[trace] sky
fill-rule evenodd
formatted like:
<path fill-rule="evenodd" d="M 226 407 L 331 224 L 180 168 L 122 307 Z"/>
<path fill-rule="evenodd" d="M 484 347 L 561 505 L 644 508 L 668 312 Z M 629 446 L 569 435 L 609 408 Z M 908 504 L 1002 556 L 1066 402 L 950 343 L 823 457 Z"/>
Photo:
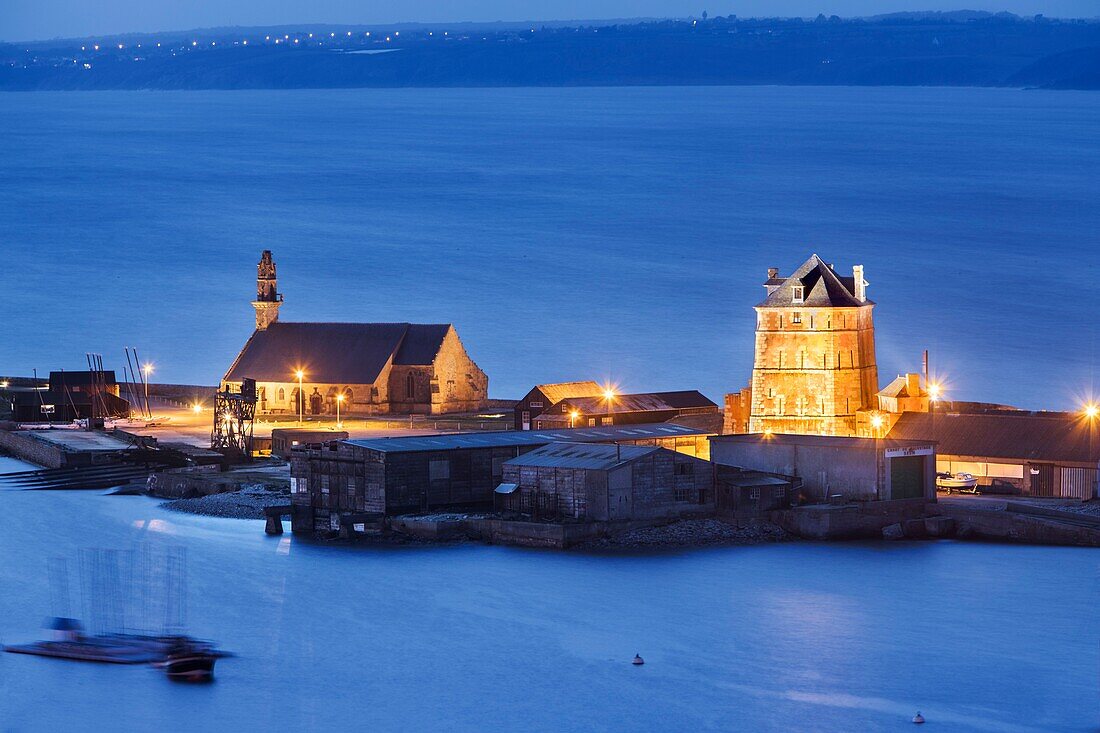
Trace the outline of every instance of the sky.
<path fill-rule="evenodd" d="M 1023 15 L 1044 14 L 1051 17 L 1100 17 L 1100 0 L 841 0 L 588 0 L 552 0 L 540 2 L 501 0 L 312 0 L 306 2 L 287 0 L 92 0 L 0 0 L 0 40 L 28 40 L 239 25 L 245 26 L 318 23 L 383 24 L 401 22 L 509 21 L 654 17 L 683 17 L 708 11 L 710 15 L 769 16 L 863 15 L 912 10 L 1004 10 Z"/>

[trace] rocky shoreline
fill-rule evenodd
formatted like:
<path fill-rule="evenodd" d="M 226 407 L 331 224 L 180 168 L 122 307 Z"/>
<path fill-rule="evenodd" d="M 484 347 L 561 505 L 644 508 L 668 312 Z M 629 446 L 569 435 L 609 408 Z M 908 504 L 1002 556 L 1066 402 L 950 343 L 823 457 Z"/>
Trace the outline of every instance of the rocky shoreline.
<path fill-rule="evenodd" d="M 246 485 L 239 491 L 210 494 L 202 497 L 179 499 L 164 502 L 160 505 L 168 510 L 205 516 L 241 519 L 265 519 L 264 509 L 271 506 L 290 504 L 290 496 L 288 490 L 270 488 L 264 484 Z"/>
<path fill-rule="evenodd" d="M 625 549 L 665 549 L 749 545 L 788 541 L 798 539 L 777 525 L 766 522 L 756 522 L 744 527 L 739 527 L 714 519 L 679 520 L 670 524 L 643 528 L 617 533 L 611 536 L 592 540 L 573 546 L 570 551 L 591 551 Z"/>

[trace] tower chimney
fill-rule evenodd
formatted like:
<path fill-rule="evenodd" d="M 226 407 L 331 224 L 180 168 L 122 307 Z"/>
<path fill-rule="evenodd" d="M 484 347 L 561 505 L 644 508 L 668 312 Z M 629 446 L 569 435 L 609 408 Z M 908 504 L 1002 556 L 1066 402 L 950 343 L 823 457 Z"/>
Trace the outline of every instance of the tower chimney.
<path fill-rule="evenodd" d="M 779 275 L 779 269 L 775 267 L 771 267 L 773 268 L 768 268 L 767 272 L 767 276 L 769 280 L 777 278 Z"/>
<path fill-rule="evenodd" d="M 284 298 L 277 290 L 276 268 L 270 250 L 264 250 L 257 267 L 257 298 L 252 304 L 256 312 L 256 331 L 265 330 L 273 323 L 277 322 L 279 309 Z"/>
<path fill-rule="evenodd" d="M 866 289 L 868 285 L 864 278 L 864 268 L 861 264 L 853 266 L 854 294 L 855 298 L 861 302 L 866 302 Z"/>

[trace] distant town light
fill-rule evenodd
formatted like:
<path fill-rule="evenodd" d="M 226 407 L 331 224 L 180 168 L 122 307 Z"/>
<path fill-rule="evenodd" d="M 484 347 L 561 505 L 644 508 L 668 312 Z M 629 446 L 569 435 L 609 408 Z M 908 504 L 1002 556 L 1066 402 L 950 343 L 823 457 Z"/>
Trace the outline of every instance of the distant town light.
<path fill-rule="evenodd" d="M 97 43 L 96 45 L 93 46 L 94 50 L 98 51 L 100 47 Z"/>
<path fill-rule="evenodd" d="M 266 35 L 268 36 L 265 36 L 265 40 L 270 41 L 271 39 L 270 35 Z"/>
<path fill-rule="evenodd" d="M 368 37 L 372 34 L 368 31 L 365 35 Z"/>
<path fill-rule="evenodd" d="M 349 37 L 353 34 L 349 31 L 346 35 Z"/>
<path fill-rule="evenodd" d="M 123 44 L 119 43 L 120 44 L 117 44 L 119 50 L 123 49 Z"/>
<path fill-rule="evenodd" d="M 87 47 L 83 46 L 81 48 L 82 51 L 85 51 Z"/>
<path fill-rule="evenodd" d="M 197 46 L 197 41 L 192 41 L 192 45 L 193 47 Z"/>
<path fill-rule="evenodd" d="M 335 35 L 335 33 L 334 32 L 330 32 L 330 37 L 334 37 Z"/>
<path fill-rule="evenodd" d="M 309 33 L 308 36 L 309 38 L 313 38 L 313 33 Z"/>
<path fill-rule="evenodd" d="M 161 47 L 161 43 L 159 42 L 158 41 L 156 45 L 159 49 Z"/>
<path fill-rule="evenodd" d="M 396 37 L 400 35 L 400 33 L 396 31 L 395 30 L 394 36 Z"/>
<path fill-rule="evenodd" d="M 295 44 L 297 44 L 299 43 L 299 39 L 295 38 L 294 41 Z"/>
<path fill-rule="evenodd" d="M 9 387 L 9 382 L 7 381 L 3 381 L 1 382 L 0 383 L 0 388 L 5 389 Z"/>
<path fill-rule="evenodd" d="M 246 39 L 242 41 L 242 45 L 248 45 L 248 40 Z"/>

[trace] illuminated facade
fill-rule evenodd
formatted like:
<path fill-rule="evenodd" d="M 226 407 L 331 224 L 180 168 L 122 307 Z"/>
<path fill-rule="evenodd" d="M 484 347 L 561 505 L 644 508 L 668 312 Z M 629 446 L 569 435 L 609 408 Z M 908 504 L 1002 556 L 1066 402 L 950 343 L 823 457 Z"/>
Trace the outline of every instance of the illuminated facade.
<path fill-rule="evenodd" d="M 223 378 L 221 384 L 238 386 L 246 378 L 257 380 L 257 415 L 322 415 L 439 414 L 481 410 L 486 403 L 488 378 L 467 353 L 452 324 L 371 323 L 290 323 L 278 321 L 283 298 L 277 291 L 276 269 L 270 251 L 264 251 L 258 266 L 256 299 L 253 303 L 257 328 Z"/>
<path fill-rule="evenodd" d="M 749 431 L 846 436 L 861 435 L 859 413 L 877 408 L 878 381 L 872 315 L 873 304 L 867 297 L 862 265 L 853 266 L 851 277 L 840 276 L 815 253 L 789 277 L 781 277 L 775 268 L 768 270 L 765 299 L 755 309 L 757 313 L 754 366 L 752 374 Z"/>

